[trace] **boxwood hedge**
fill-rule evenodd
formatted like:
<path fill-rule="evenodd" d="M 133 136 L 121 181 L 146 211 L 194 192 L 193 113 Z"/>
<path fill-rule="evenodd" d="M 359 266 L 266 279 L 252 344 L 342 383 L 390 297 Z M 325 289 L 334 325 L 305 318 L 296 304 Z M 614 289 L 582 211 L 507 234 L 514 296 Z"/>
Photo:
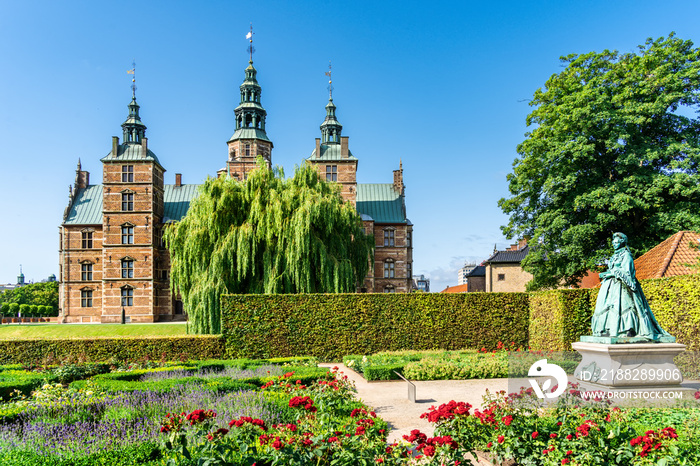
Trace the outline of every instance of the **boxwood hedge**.
<path fill-rule="evenodd" d="M 311 355 L 326 360 L 339 360 L 345 354 L 371 354 L 379 351 L 445 349 L 455 349 L 481 347 L 495 348 L 499 341 L 515 342 L 518 346 L 526 346 L 528 341 L 529 309 L 527 293 L 493 293 L 437 294 L 416 293 L 408 294 L 226 295 L 222 297 L 222 319 L 227 357 L 264 358 L 278 356 Z"/>

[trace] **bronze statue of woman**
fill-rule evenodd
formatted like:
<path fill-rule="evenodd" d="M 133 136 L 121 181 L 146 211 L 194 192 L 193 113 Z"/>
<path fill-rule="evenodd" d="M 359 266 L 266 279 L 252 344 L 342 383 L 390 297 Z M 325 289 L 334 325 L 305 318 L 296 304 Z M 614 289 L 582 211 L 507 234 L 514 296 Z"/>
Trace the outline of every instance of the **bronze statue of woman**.
<path fill-rule="evenodd" d="M 614 233 L 612 241 L 615 251 L 608 263 L 608 270 L 599 274 L 602 284 L 597 298 L 596 305 L 592 321 L 592 336 L 619 337 L 638 337 L 653 341 L 658 341 L 660 337 L 671 337 L 668 333 L 661 328 L 648 304 L 636 275 L 632 255 L 627 245 L 627 236 L 620 232 Z"/>

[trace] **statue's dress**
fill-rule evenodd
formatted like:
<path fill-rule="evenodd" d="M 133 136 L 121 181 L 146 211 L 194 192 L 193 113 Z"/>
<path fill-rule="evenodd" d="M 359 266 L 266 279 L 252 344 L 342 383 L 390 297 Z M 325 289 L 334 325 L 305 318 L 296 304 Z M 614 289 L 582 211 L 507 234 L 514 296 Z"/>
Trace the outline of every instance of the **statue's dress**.
<path fill-rule="evenodd" d="M 636 336 L 656 340 L 661 336 L 669 336 L 667 332 L 663 330 L 655 318 L 643 293 L 640 283 L 636 278 L 634 264 L 629 248 L 624 247 L 617 250 L 610 259 L 608 263 L 608 270 L 613 276 L 604 279 L 599 292 L 592 321 L 592 332 L 594 336 L 606 335 L 612 337 L 625 337 L 630 329 L 635 329 Z"/>

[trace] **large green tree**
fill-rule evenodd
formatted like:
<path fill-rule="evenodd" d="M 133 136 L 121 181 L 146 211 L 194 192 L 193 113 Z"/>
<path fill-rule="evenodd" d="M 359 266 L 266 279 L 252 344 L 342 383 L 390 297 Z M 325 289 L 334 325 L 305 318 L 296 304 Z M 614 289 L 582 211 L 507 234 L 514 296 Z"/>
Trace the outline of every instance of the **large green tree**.
<path fill-rule="evenodd" d="M 0 303 L 12 303 L 25 304 L 44 305 L 51 306 L 53 310 L 58 308 L 58 290 L 59 286 L 58 282 L 42 282 L 30 284 L 0 293 Z"/>
<path fill-rule="evenodd" d="M 587 270 L 595 267 L 610 253 L 609 238 L 614 231 L 628 234 L 632 251 L 639 255 L 678 230 L 700 228 L 700 123 L 697 118 L 700 90 L 700 52 L 691 42 L 682 40 L 671 34 L 668 38 L 650 39 L 635 53 L 607 51 L 562 57 L 565 69 L 549 78 L 544 87 L 536 91 L 530 105 L 536 107 L 527 118 L 527 124 L 534 127 L 517 149 L 519 155 L 508 178 L 511 197 L 499 200 L 499 205 L 511 219 L 502 229 L 506 237 L 529 237 L 531 246 L 524 268 L 534 274 L 530 289 L 575 284 Z"/>
<path fill-rule="evenodd" d="M 190 329 L 196 333 L 219 333 L 221 329 L 220 296 L 225 293 L 298 293 L 353 292 L 366 275 L 373 247 L 373 239 L 364 234 L 361 219 L 352 204 L 342 201 L 338 184 L 322 181 L 313 167 L 306 165 L 295 169 L 294 177 L 285 179 L 281 169 L 269 169 L 261 162 L 244 183 L 230 178 L 208 179 L 203 185 L 198 196 L 192 201 L 186 217 L 166 230 L 165 236 L 171 256 L 171 287 L 180 293 L 190 321 Z"/>

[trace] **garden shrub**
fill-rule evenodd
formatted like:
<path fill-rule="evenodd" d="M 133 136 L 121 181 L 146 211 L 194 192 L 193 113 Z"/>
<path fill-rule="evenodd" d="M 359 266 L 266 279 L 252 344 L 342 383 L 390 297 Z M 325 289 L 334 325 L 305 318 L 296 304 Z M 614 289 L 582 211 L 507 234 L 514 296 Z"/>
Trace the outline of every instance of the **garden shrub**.
<path fill-rule="evenodd" d="M 17 303 L 10 303 L 9 308 L 10 306 L 10 314 L 16 317 L 20 309 L 20 305 Z"/>
<path fill-rule="evenodd" d="M 38 312 L 38 306 L 34 304 L 30 304 L 29 307 L 29 314 L 33 316 L 37 316 Z"/>
<path fill-rule="evenodd" d="M 5 303 L 0 304 L 0 312 L 4 315 L 8 315 L 10 312 L 10 303 L 9 303 L 3 302 Z"/>
<path fill-rule="evenodd" d="M 37 340 L 24 340 L 0 341 L 0 364 L 25 363 L 40 364 L 48 359 L 59 360 L 79 360 L 83 362 L 104 362 L 112 360 L 141 360 L 145 359 L 156 360 L 177 360 L 183 358 L 190 359 L 202 359 L 221 358 L 224 353 L 223 338 L 219 336 L 206 336 L 153 337 L 145 338 L 116 338 Z"/>
<path fill-rule="evenodd" d="M 394 363 L 396 364 L 391 364 L 368 366 L 364 372 L 365 379 L 369 381 L 382 380 L 398 380 L 401 378 L 395 373 L 397 372 L 403 375 L 405 363 Z"/>
<path fill-rule="evenodd" d="M 19 310 L 22 316 L 23 317 L 24 317 L 29 314 L 30 306 L 27 304 L 22 304 L 20 305 L 19 306 Z"/>
<path fill-rule="evenodd" d="M 345 354 L 363 353 L 368 354 L 380 351 L 475 348 L 480 347 L 495 348 L 498 341 L 513 341 L 524 347 L 528 340 L 528 297 L 527 293 L 403 294 L 373 294 L 332 294 L 226 295 L 222 297 L 222 322 L 227 357 L 248 357 L 263 358 L 281 356 L 312 355 L 325 360 L 338 360 Z"/>
<path fill-rule="evenodd" d="M 8 400 L 12 392 L 16 390 L 28 396 L 31 392 L 45 383 L 54 381 L 57 378 L 51 373 L 28 372 L 21 370 L 5 370 L 0 373 L 0 397 L 4 400 Z"/>

